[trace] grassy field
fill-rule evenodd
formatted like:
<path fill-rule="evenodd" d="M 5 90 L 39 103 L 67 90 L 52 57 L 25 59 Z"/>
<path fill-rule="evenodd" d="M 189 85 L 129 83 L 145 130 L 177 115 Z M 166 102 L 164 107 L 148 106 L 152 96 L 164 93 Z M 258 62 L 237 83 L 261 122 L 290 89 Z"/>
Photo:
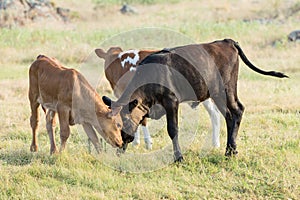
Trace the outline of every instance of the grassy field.
<path fill-rule="evenodd" d="M 173 0 L 168 3 L 160 0 L 131 1 L 138 11 L 137 15 L 123 15 L 119 13 L 121 2 L 112 0 L 105 4 L 98 1 L 87 1 L 83 7 L 79 0 L 56 1 L 58 5 L 67 6 L 79 16 L 67 25 L 56 22 L 30 24 L 26 26 L 9 29 L 0 29 L 0 146 L 0 199 L 296 199 L 300 199 L 300 56 L 300 42 L 291 43 L 287 42 L 287 35 L 293 30 L 299 29 L 300 13 L 291 15 L 290 10 L 299 5 L 300 1 L 238 1 L 234 0 L 214 1 Z M 289 75 L 289 79 L 281 80 L 269 77 L 264 77 L 248 69 L 244 64 L 240 65 L 238 88 L 239 98 L 246 108 L 241 125 L 237 141 L 239 154 L 234 158 L 228 159 L 224 157 L 226 142 L 226 128 L 223 120 L 221 135 L 221 148 L 212 150 L 207 143 L 211 127 L 207 113 L 201 105 L 198 111 L 196 125 L 190 125 L 187 119 L 183 119 L 181 123 L 182 132 L 197 130 L 197 134 L 184 154 L 184 163 L 166 164 L 159 168 L 145 173 L 130 173 L 125 166 L 134 167 L 138 166 L 140 160 L 134 160 L 136 165 L 123 158 L 119 161 L 117 170 L 112 167 L 105 156 L 96 157 L 88 151 L 85 136 L 78 127 L 72 127 L 72 134 L 68 141 L 66 151 L 57 155 L 49 156 L 50 147 L 42 111 L 39 129 L 39 153 L 31 153 L 29 149 L 31 142 L 31 133 L 29 121 L 30 113 L 28 97 L 28 68 L 37 55 L 43 54 L 55 57 L 65 65 L 84 71 L 89 62 L 95 62 L 93 50 L 112 37 L 123 32 L 146 27 L 157 27 L 175 31 L 184 35 L 192 41 L 199 42 L 208 42 L 218 39 L 231 38 L 239 42 L 249 59 L 262 69 L 281 71 Z M 153 133 L 153 153 L 172 143 L 165 130 L 165 121 L 150 121 L 150 129 Z M 127 155 L 148 155 L 152 153 L 144 149 L 142 140 L 140 147 L 136 149 L 130 146 Z M 108 85 L 104 80 L 98 93 L 111 95 Z M 99 62 L 92 73 L 103 77 L 103 63 Z M 153 44 L 159 44 L 159 35 L 151 37 Z M 56 138 L 59 143 L 59 129 L 56 127 Z M 139 46 L 132 40 L 132 48 Z M 191 119 L 189 115 L 182 116 Z"/>

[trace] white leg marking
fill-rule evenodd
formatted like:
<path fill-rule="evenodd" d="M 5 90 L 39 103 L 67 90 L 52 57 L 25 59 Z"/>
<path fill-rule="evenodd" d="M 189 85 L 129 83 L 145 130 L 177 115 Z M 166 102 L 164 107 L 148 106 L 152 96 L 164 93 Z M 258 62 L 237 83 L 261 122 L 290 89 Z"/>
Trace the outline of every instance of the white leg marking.
<path fill-rule="evenodd" d="M 220 147 L 220 138 L 219 140 L 220 132 L 221 122 L 220 113 L 217 107 L 214 102 L 210 99 L 207 99 L 207 100 L 203 102 L 203 104 L 205 108 L 208 112 L 209 113 L 212 125 L 212 143 L 214 147 Z"/>
<path fill-rule="evenodd" d="M 144 135 L 144 138 L 146 149 L 151 150 L 152 148 L 152 140 L 151 136 L 147 127 L 142 125 L 141 127 L 143 131 Z"/>
<path fill-rule="evenodd" d="M 140 144 L 140 134 L 138 129 L 137 132 L 134 133 L 134 139 L 132 143 L 133 146 L 136 146 Z"/>

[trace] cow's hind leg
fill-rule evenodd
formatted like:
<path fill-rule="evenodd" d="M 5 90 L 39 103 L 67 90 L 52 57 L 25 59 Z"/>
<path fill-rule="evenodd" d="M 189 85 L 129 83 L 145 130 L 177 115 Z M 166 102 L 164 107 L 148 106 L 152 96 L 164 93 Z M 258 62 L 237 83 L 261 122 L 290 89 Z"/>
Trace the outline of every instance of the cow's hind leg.
<path fill-rule="evenodd" d="M 234 101 L 233 99 L 227 99 L 229 100 L 227 103 L 227 110 L 225 118 L 226 119 L 227 131 L 227 145 L 225 154 L 226 156 L 230 156 L 234 155 L 238 153 L 236 149 L 237 147 L 236 143 L 236 139 L 238 132 L 238 131 L 242 117 L 244 111 L 244 107 L 241 103 L 237 98 L 233 98 L 237 100 Z"/>
<path fill-rule="evenodd" d="M 50 154 L 53 154 L 58 152 L 57 149 L 55 139 L 55 135 L 53 129 L 53 128 L 55 125 L 55 119 L 54 121 L 56 113 L 57 112 L 50 110 L 49 109 L 46 115 L 46 126 L 49 137 L 51 147 L 50 145 Z"/>
<path fill-rule="evenodd" d="M 31 101 L 31 98 L 30 100 L 31 108 L 31 112 L 30 123 L 32 130 L 32 142 L 30 147 L 30 151 L 35 152 L 39 151 L 38 150 L 37 139 L 37 132 L 39 117 L 38 109 L 39 105 L 39 103 Z"/>
<path fill-rule="evenodd" d="M 208 99 L 204 101 L 203 104 L 205 108 L 208 112 L 211 120 L 212 126 L 212 143 L 214 147 L 220 147 L 220 140 L 219 138 L 220 134 L 221 120 L 220 115 L 221 115 L 217 107 L 214 102 L 210 99 Z"/>
<path fill-rule="evenodd" d="M 69 120 L 70 118 L 69 113 L 70 115 L 70 110 L 67 106 L 61 105 L 57 105 L 57 110 L 59 119 L 60 129 L 60 134 L 61 144 L 60 151 L 63 151 L 65 148 L 66 142 L 69 137 L 70 133 Z"/>

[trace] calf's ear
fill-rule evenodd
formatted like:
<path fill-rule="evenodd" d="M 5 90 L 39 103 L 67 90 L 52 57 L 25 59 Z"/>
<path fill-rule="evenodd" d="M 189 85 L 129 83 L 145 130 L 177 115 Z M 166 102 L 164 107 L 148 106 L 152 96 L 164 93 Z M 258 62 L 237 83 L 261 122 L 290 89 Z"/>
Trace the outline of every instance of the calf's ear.
<path fill-rule="evenodd" d="M 111 119 L 113 117 L 119 114 L 122 108 L 122 106 L 118 107 L 114 107 L 110 109 L 112 110 L 108 113 L 107 114 L 106 116 Z"/>
<path fill-rule="evenodd" d="M 117 113 L 118 115 L 122 108 L 121 106 L 119 107 L 114 107 L 110 110 L 113 110 L 109 113 L 108 114 L 109 117 L 112 117 L 117 115 Z"/>
<path fill-rule="evenodd" d="M 99 49 L 95 49 L 95 52 L 98 57 L 105 59 L 107 53 L 102 49 L 98 48 Z"/>
<path fill-rule="evenodd" d="M 102 99 L 105 104 L 110 107 L 111 107 L 112 101 L 109 97 L 105 96 L 102 96 Z"/>

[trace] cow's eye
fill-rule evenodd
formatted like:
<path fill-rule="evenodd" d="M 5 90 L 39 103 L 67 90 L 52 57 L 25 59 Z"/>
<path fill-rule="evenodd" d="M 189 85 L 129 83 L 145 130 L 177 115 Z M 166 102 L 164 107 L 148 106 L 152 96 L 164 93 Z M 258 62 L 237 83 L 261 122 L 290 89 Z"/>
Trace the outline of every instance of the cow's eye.
<path fill-rule="evenodd" d="M 122 127 L 123 126 L 119 123 L 116 124 L 117 128 L 121 129 Z"/>

